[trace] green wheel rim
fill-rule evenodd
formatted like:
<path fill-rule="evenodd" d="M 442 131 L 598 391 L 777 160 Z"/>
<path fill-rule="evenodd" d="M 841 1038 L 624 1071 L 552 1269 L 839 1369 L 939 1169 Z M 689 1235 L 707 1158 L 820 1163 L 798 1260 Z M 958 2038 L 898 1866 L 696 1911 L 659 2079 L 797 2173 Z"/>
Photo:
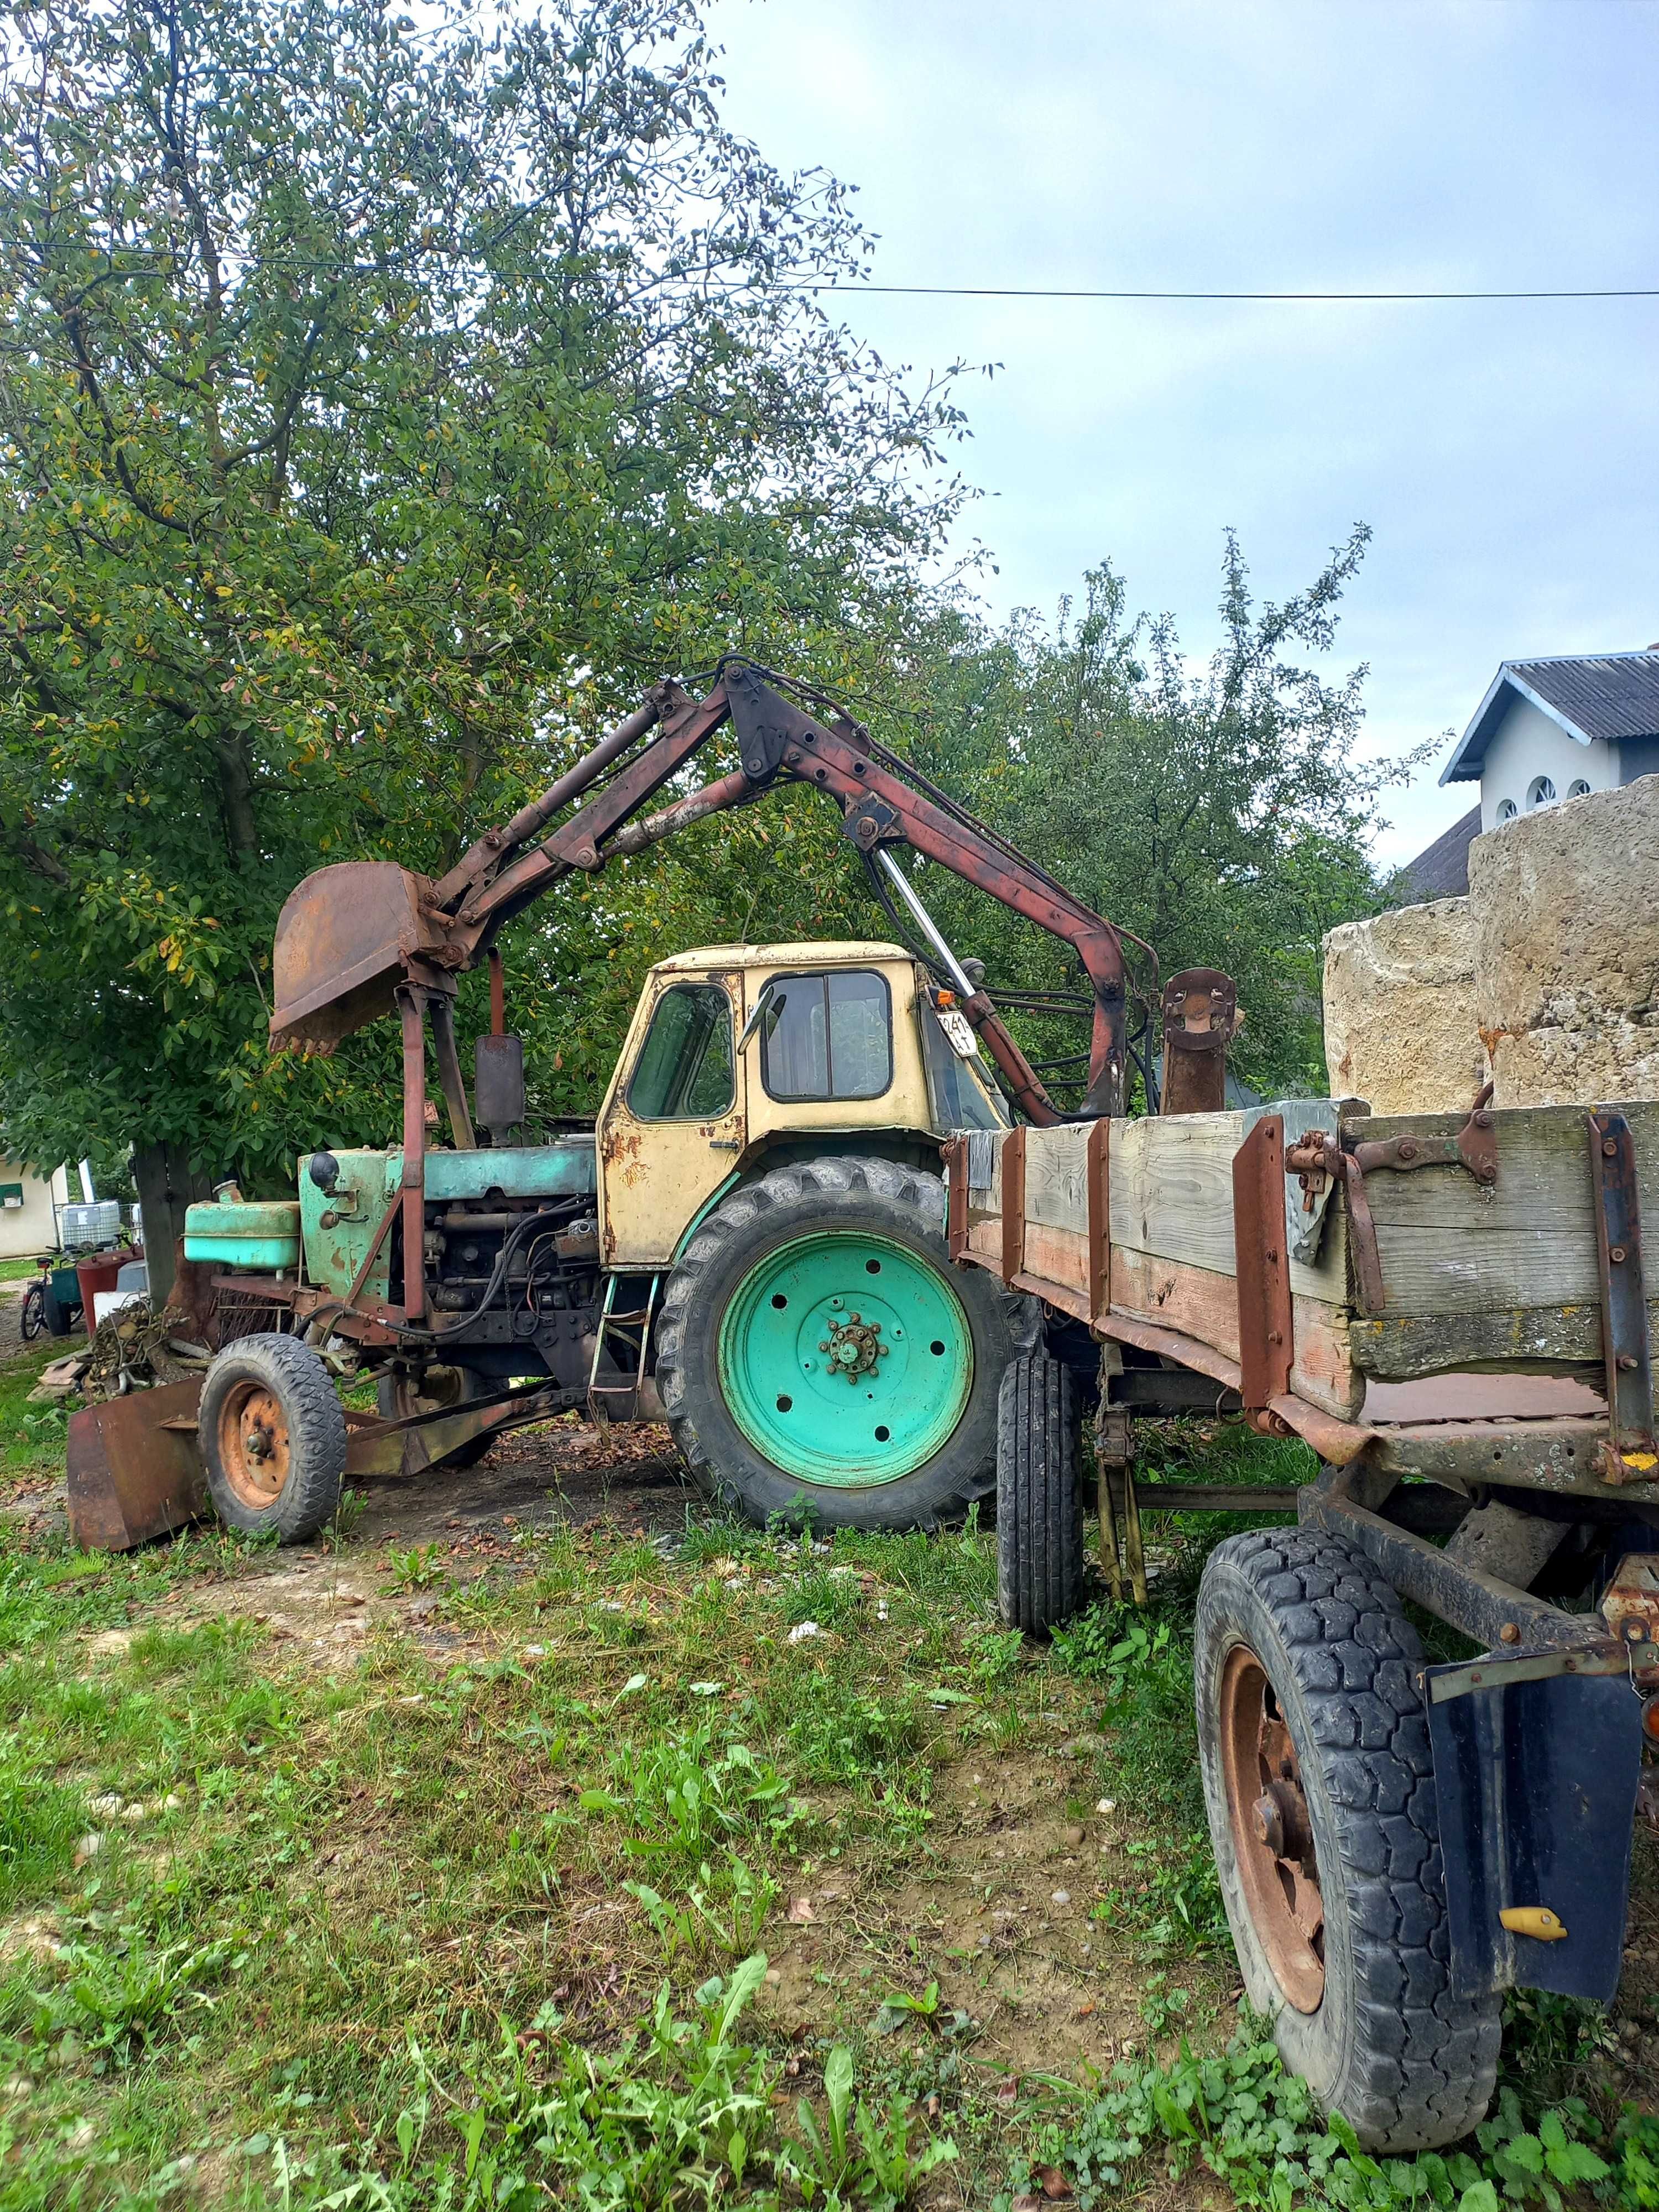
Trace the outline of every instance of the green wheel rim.
<path fill-rule="evenodd" d="M 758 1261 L 737 1287 L 722 1316 L 717 1352 L 723 1400 L 744 1437 L 766 1459 L 788 1476 L 836 1489 L 866 1488 L 892 1482 L 934 1456 L 955 1430 L 969 1402 L 973 1382 L 973 1340 L 965 1309 L 947 1279 L 928 1261 L 896 1243 L 872 1234 L 826 1232 L 791 1240 Z"/>

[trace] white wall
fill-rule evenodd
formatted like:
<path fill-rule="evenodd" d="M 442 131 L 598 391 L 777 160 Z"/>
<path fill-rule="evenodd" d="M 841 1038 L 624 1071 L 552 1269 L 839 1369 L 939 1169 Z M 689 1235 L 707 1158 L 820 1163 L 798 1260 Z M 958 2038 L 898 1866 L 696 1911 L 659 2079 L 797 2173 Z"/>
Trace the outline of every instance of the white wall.
<path fill-rule="evenodd" d="M 38 1175 L 35 1170 L 0 1155 L 0 1184 L 22 1183 L 25 1200 L 22 1207 L 0 1206 L 0 1259 L 32 1256 L 57 1248 L 57 1237 L 51 1181 Z"/>
<path fill-rule="evenodd" d="M 1617 746 L 1601 739 L 1583 744 L 1528 700 L 1515 696 L 1487 747 L 1480 778 L 1481 828 L 1486 832 L 1497 825 L 1501 802 L 1510 799 L 1520 815 L 1528 811 L 1528 792 L 1535 777 L 1547 775 L 1554 783 L 1558 800 L 1564 800 L 1574 781 L 1587 781 L 1592 792 L 1616 787 L 1620 779 Z"/>

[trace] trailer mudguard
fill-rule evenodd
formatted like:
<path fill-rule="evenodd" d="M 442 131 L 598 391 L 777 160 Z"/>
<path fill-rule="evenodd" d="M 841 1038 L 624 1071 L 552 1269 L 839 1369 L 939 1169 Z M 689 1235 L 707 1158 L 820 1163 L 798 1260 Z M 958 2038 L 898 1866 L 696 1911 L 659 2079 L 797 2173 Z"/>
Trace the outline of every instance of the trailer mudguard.
<path fill-rule="evenodd" d="M 1576 1672 L 1571 1655 L 1540 1652 L 1427 1669 L 1428 1706 L 1455 1989 L 1465 1995 L 1520 1985 L 1604 2002 L 1613 1996 L 1619 1980 L 1626 1926 L 1634 1816 L 1642 1751 L 1641 1700 L 1626 1674 Z M 1535 1917 L 1542 1907 L 1564 1933 Z"/>

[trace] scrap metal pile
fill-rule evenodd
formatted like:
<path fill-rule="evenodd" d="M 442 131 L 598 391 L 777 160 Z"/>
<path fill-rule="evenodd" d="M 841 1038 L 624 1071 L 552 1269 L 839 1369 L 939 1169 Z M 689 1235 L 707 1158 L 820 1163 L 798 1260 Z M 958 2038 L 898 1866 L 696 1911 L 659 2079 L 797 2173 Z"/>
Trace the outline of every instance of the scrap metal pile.
<path fill-rule="evenodd" d="M 205 1370 L 212 1359 L 210 1349 L 179 1334 L 178 1315 L 155 1311 L 141 1297 L 106 1316 L 88 1345 L 47 1366 L 29 1397 L 32 1403 L 94 1404 L 139 1390 L 182 1381 Z"/>

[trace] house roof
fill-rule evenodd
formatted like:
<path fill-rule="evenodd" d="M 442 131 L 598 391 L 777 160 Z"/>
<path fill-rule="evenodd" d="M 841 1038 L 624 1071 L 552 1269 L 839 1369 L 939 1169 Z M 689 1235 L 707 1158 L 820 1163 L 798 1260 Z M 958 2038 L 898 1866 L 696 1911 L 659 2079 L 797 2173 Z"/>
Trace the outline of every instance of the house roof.
<path fill-rule="evenodd" d="M 1401 887 L 1409 899 L 1418 902 L 1467 895 L 1468 889 L 1468 849 L 1474 839 L 1480 834 L 1481 810 L 1479 803 L 1413 859 L 1402 865 L 1398 873 Z"/>
<path fill-rule="evenodd" d="M 1441 783 L 1479 780 L 1489 741 L 1516 697 L 1530 702 L 1577 741 L 1587 745 L 1594 740 L 1659 737 L 1659 647 L 1645 650 L 1595 656 L 1571 655 L 1504 661 L 1438 780 Z"/>

